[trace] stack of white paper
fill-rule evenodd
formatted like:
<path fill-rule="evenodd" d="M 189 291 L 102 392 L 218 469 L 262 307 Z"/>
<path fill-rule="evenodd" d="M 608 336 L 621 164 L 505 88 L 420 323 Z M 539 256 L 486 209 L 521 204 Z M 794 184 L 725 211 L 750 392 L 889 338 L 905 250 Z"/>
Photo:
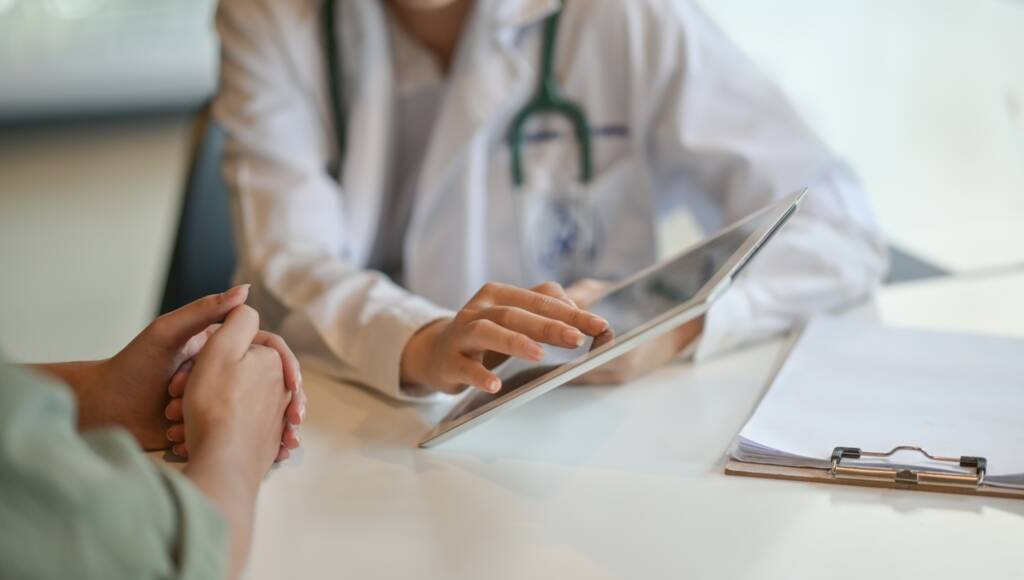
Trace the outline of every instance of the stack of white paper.
<path fill-rule="evenodd" d="M 1019 339 L 888 328 L 871 322 L 822 318 L 810 322 L 751 419 L 742 430 L 732 453 L 734 460 L 800 467 L 828 467 L 835 446 L 856 447 L 866 451 L 887 451 L 901 445 L 919 446 L 936 456 L 980 456 L 988 459 L 987 485 L 1024 488 L 1024 340 Z M 858 461 L 857 465 L 879 465 L 959 472 L 957 465 L 929 461 L 916 452 L 901 452 L 888 460 Z"/>

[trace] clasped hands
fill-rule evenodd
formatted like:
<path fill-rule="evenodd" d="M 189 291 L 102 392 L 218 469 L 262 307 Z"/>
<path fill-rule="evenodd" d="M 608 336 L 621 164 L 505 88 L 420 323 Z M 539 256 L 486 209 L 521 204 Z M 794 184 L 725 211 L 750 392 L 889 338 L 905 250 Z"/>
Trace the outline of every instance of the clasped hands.
<path fill-rule="evenodd" d="M 274 334 L 259 330 L 259 317 L 255 310 L 245 305 L 249 286 L 239 286 L 221 294 L 208 296 L 157 318 L 120 352 L 106 361 L 49 366 L 46 370 L 65 379 L 79 399 L 79 428 L 118 425 L 128 430 L 145 450 L 171 449 L 177 455 L 188 456 L 193 447 L 211 441 L 244 448 L 234 449 L 246 455 L 256 450 L 261 460 L 283 461 L 300 443 L 298 427 L 304 418 L 306 402 L 299 363 L 283 339 Z M 262 449 L 251 449 L 252 440 L 266 437 L 253 422 L 257 417 L 266 423 L 276 443 Z"/>

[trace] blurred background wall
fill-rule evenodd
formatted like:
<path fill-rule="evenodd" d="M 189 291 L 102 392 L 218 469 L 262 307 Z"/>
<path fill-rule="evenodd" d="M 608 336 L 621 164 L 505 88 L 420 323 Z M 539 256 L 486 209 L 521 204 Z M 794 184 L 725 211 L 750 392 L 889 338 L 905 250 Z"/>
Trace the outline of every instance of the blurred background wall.
<path fill-rule="evenodd" d="M 99 357 L 111 354 L 155 315 L 164 282 L 193 139 L 194 114 L 216 89 L 216 40 L 212 30 L 213 0 L 0 0 L 0 350 L 20 360 Z M 1020 0 L 699 0 L 706 10 L 785 91 L 821 135 L 852 162 L 864 179 L 880 220 L 895 244 L 942 268 L 965 275 L 1024 268 L 1024 6 Z M 664 232 L 673 245 L 689 242 L 685 226 Z"/>

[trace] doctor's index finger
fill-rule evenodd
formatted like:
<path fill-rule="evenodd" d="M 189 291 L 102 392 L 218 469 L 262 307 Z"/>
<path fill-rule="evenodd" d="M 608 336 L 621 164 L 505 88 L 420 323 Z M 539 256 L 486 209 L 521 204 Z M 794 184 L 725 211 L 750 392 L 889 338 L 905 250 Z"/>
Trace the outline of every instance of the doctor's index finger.
<path fill-rule="evenodd" d="M 506 285 L 493 285 L 487 298 L 494 306 L 514 306 L 533 313 L 542 317 L 557 320 L 573 326 L 588 335 L 597 335 L 609 328 L 607 321 L 596 315 L 571 305 L 563 300 L 544 293 Z"/>
<path fill-rule="evenodd" d="M 467 332 L 461 337 L 461 346 L 465 352 L 482 352 L 491 351 L 528 360 L 539 361 L 544 358 L 544 349 L 528 336 L 499 324 L 487 318 L 482 318 L 469 323 L 466 327 Z M 576 331 L 579 335 L 582 341 L 582 334 Z"/>
<path fill-rule="evenodd" d="M 496 306 L 486 309 L 478 314 L 480 318 L 492 321 L 504 328 L 520 333 L 531 339 L 545 343 L 565 348 L 577 348 L 585 341 L 585 335 L 575 327 L 567 323 L 542 316 L 518 307 L 508 306 Z"/>
<path fill-rule="evenodd" d="M 259 331 L 259 314 L 252 308 L 244 304 L 235 308 L 228 314 L 221 327 L 207 342 L 204 352 L 208 352 L 213 356 L 221 356 L 239 360 L 244 357 L 255 339 Z"/>

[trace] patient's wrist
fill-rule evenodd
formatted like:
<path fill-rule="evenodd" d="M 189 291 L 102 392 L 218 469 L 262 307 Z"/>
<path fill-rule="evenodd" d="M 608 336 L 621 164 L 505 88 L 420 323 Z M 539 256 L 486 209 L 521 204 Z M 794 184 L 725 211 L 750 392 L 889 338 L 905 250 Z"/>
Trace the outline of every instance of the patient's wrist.
<path fill-rule="evenodd" d="M 257 488 L 266 471 L 263 467 L 264 463 L 259 456 L 260 451 L 250 444 L 248 445 L 234 437 L 229 433 L 217 432 L 201 437 L 197 441 L 189 443 L 189 461 L 191 469 L 221 473 L 225 470 L 231 472 L 231 477 L 240 483 L 244 482 L 247 490 Z"/>
<path fill-rule="evenodd" d="M 75 397 L 78 410 L 79 426 L 89 425 L 98 421 L 103 414 L 104 378 L 109 363 L 109 359 L 94 361 L 82 361 L 58 363 L 47 363 L 28 365 L 32 369 L 50 376 L 66 384 L 70 389 Z"/>

